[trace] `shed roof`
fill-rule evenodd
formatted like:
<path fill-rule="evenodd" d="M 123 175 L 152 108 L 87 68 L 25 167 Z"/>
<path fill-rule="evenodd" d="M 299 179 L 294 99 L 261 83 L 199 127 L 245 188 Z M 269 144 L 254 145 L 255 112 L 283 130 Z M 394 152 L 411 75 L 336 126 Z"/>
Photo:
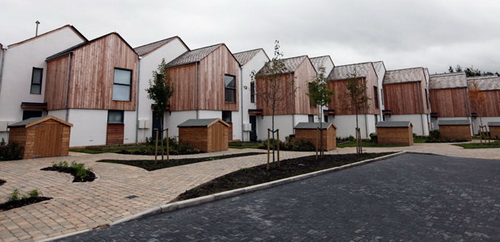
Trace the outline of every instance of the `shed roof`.
<path fill-rule="evenodd" d="M 181 38 L 177 36 L 173 36 L 162 40 L 156 41 L 151 43 L 136 47 L 134 49 L 139 56 L 144 56 L 167 44 L 176 39 L 179 39 L 184 46 L 189 50 L 189 49 L 185 43 L 183 42 Z"/>
<path fill-rule="evenodd" d="M 465 125 L 470 125 L 470 121 L 465 119 L 463 120 L 439 120 L 438 125 L 441 126 L 441 125 L 446 126 L 453 126 L 458 125 L 456 126 Z"/>
<path fill-rule="evenodd" d="M 488 122 L 488 126 L 496 127 L 500 127 L 500 122 Z"/>
<path fill-rule="evenodd" d="M 216 118 L 213 119 L 190 119 L 178 125 L 178 127 L 209 127 L 213 125 L 214 123 L 219 122 L 223 124 L 228 127 L 230 125 L 220 119 Z"/>
<path fill-rule="evenodd" d="M 463 72 L 454 72 L 456 73 L 452 73 L 436 74 L 430 75 L 429 85 L 429 89 L 441 89 L 462 88 L 466 88 L 467 86 L 467 81 L 466 74 Z"/>
<path fill-rule="evenodd" d="M 211 53 L 220 47 L 224 45 L 223 43 L 218 43 L 220 44 L 217 44 L 192 50 L 186 52 L 180 56 L 173 60 L 167 64 L 167 67 L 170 67 L 182 65 L 199 62 Z"/>
<path fill-rule="evenodd" d="M 474 80 L 478 85 L 478 87 L 480 91 L 499 90 L 500 90 L 500 77 L 496 76 L 482 76 L 480 77 L 471 77 L 467 78 L 467 84 L 470 88 Z"/>
<path fill-rule="evenodd" d="M 300 64 L 307 59 L 308 61 L 309 59 L 307 55 L 303 55 L 303 56 L 292 57 L 283 59 L 282 60 L 286 68 L 287 69 L 279 74 L 281 74 L 294 73 Z M 272 62 L 273 61 L 269 61 L 262 67 L 256 75 L 256 76 L 260 76 L 269 75 L 268 70 L 269 66 Z"/>
<path fill-rule="evenodd" d="M 374 71 L 375 73 L 375 70 L 372 62 L 368 62 L 364 63 L 360 63 L 344 65 L 339 66 L 335 66 L 332 71 L 328 76 L 328 80 L 332 81 L 338 80 L 342 80 L 354 78 L 360 78 L 365 77 L 367 76 L 370 69 Z"/>
<path fill-rule="evenodd" d="M 424 81 L 423 78 L 425 78 L 424 72 L 424 68 L 420 67 L 416 67 L 414 68 L 410 68 L 395 70 L 390 70 L 386 71 L 383 82 L 383 84 L 389 84 L 402 83 L 411 82 Z"/>
<path fill-rule="evenodd" d="M 266 52 L 261 48 L 257 49 L 239 52 L 234 54 L 235 57 L 240 64 L 240 65 L 244 65 L 250 61 L 258 52 L 262 51 Z"/>
<path fill-rule="evenodd" d="M 293 128 L 298 129 L 319 129 L 320 127 L 320 123 L 318 122 L 300 122 Z M 325 122 L 321 123 L 322 129 L 325 130 L 331 127 L 335 128 L 336 129 L 335 125 L 332 123 L 323 123 Z"/>
<path fill-rule="evenodd" d="M 45 117 L 35 117 L 31 118 L 15 123 L 8 125 L 9 129 L 11 127 L 25 127 L 27 128 L 49 120 L 53 120 L 65 125 L 72 127 L 74 125 L 73 124 L 57 118 L 53 116 L 47 116 Z"/>
<path fill-rule="evenodd" d="M 376 127 L 386 128 L 393 127 L 413 127 L 412 123 L 409 121 L 381 121 L 377 123 Z"/>

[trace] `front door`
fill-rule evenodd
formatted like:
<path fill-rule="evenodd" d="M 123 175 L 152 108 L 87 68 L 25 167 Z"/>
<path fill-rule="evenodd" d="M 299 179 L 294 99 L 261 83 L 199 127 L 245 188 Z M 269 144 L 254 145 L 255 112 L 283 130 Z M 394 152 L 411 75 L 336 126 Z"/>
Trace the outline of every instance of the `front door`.
<path fill-rule="evenodd" d="M 252 116 L 248 117 L 250 118 L 251 129 L 250 134 L 250 141 L 253 142 L 257 141 L 257 130 L 256 132 L 257 127 L 256 120 L 256 116 Z"/>
<path fill-rule="evenodd" d="M 153 111 L 152 124 L 152 135 L 153 141 L 156 140 L 156 130 L 158 130 L 159 134 L 159 140 L 161 140 L 163 136 L 162 137 L 161 126 L 161 115 L 160 115 L 156 112 Z"/>

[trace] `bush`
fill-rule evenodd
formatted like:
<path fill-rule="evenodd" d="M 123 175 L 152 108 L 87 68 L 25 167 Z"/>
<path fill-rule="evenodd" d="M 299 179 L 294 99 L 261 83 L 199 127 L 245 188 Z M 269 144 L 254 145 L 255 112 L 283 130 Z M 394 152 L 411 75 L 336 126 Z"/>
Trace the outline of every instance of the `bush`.
<path fill-rule="evenodd" d="M 92 181 L 96 178 L 94 173 L 93 173 L 91 168 L 85 168 L 85 164 L 81 163 L 72 162 L 70 166 L 66 161 L 61 161 L 63 162 L 56 163 L 52 165 L 52 167 L 43 168 L 42 170 L 47 170 L 68 173 L 73 174 L 74 178 L 73 182 L 83 182 Z"/>
<path fill-rule="evenodd" d="M 372 142 L 377 143 L 378 141 L 378 137 L 377 133 L 370 133 L 369 136 Z"/>
<path fill-rule="evenodd" d="M 431 130 L 429 133 L 429 139 L 434 140 L 439 140 L 440 138 L 440 134 L 439 130 Z"/>
<path fill-rule="evenodd" d="M 279 142 L 279 146 L 280 150 L 299 151 L 315 151 L 315 147 L 313 143 L 307 140 L 287 137 L 285 142 Z M 260 148 L 263 149 L 267 149 L 267 140 L 265 140 L 261 143 Z M 270 139 L 270 145 L 272 150 L 272 148 L 274 143 L 279 141 L 275 139 Z"/>
<path fill-rule="evenodd" d="M 9 202 L 19 201 L 21 198 L 20 193 L 18 189 L 14 189 L 14 190 L 10 195 L 8 201 Z"/>
<path fill-rule="evenodd" d="M 13 143 L 5 144 L 4 140 L 2 140 L 2 144 L 0 146 L 0 160 L 17 160 L 22 159 L 23 151 L 23 147 L 16 143 Z"/>
<path fill-rule="evenodd" d="M 351 134 L 348 138 L 348 139 L 350 142 L 355 141 L 355 136 L 354 138 Z"/>

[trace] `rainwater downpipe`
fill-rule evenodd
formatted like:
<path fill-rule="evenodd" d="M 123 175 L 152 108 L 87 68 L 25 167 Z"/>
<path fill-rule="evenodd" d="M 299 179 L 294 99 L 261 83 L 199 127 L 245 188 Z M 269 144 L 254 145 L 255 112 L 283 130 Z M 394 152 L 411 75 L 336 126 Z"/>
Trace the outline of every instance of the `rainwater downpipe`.
<path fill-rule="evenodd" d="M 67 67 L 66 86 L 66 100 L 65 107 L 66 111 L 65 120 L 67 122 L 69 122 L 69 91 L 70 79 L 71 61 L 73 52 L 69 52 L 71 53 L 68 53 L 68 62 Z"/>
<path fill-rule="evenodd" d="M 135 139 L 135 143 L 138 144 L 139 123 L 139 111 L 140 97 L 140 81 L 141 61 L 142 57 L 140 55 L 138 58 L 138 71 L 137 75 L 138 75 L 137 81 L 136 94 L 136 126 Z"/>
<path fill-rule="evenodd" d="M 289 74 L 290 78 L 291 88 L 291 94 L 290 92 L 291 97 L 291 101 L 294 101 L 295 99 L 295 94 L 293 78 L 293 73 L 291 73 Z M 292 112 L 292 130 L 294 135 L 295 133 L 295 128 L 294 130 L 295 124 L 295 112 Z M 293 102 L 291 103 L 295 105 L 295 102 Z M 295 111 L 295 106 L 294 109 Z M 289 103 L 288 105 L 290 105 Z"/>
<path fill-rule="evenodd" d="M 2 48 L 2 51 L 0 63 L 0 91 L 1 91 L 3 75 L 4 63 L 5 58 L 5 54 L 7 50 L 6 48 Z"/>
<path fill-rule="evenodd" d="M 198 63 L 197 61 L 195 65 L 196 71 L 196 81 L 195 94 L 196 112 L 196 119 L 199 119 L 199 96 L 198 98 L 199 90 L 199 84 Z"/>
<path fill-rule="evenodd" d="M 241 141 L 245 141 L 244 138 L 244 120 L 243 122 L 244 116 L 243 111 L 244 106 L 243 101 L 243 69 L 241 65 L 240 67 L 240 93 L 239 97 L 240 105 L 241 123 Z"/>
<path fill-rule="evenodd" d="M 421 92 L 422 82 L 420 81 L 418 89 L 418 96 L 420 112 L 421 121 L 422 135 L 424 135 L 425 134 L 424 129 L 425 131 L 424 127 L 423 110 L 422 94 Z"/>

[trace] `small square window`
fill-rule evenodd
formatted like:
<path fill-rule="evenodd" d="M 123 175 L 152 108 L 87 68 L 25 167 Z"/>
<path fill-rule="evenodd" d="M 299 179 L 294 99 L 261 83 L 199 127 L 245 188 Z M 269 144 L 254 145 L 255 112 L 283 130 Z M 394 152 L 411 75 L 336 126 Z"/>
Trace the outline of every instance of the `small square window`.
<path fill-rule="evenodd" d="M 124 122 L 124 111 L 120 110 L 109 110 L 108 113 L 108 124 L 123 124 Z"/>
<path fill-rule="evenodd" d="M 115 101 L 130 101 L 131 99 L 131 87 L 132 71 L 130 70 L 121 69 L 115 68 L 114 73 L 113 97 L 114 102 Z"/>
<path fill-rule="evenodd" d="M 33 67 L 32 74 L 31 86 L 30 90 L 30 94 L 41 94 L 42 84 L 43 70 L 44 69 L 40 68 Z"/>

